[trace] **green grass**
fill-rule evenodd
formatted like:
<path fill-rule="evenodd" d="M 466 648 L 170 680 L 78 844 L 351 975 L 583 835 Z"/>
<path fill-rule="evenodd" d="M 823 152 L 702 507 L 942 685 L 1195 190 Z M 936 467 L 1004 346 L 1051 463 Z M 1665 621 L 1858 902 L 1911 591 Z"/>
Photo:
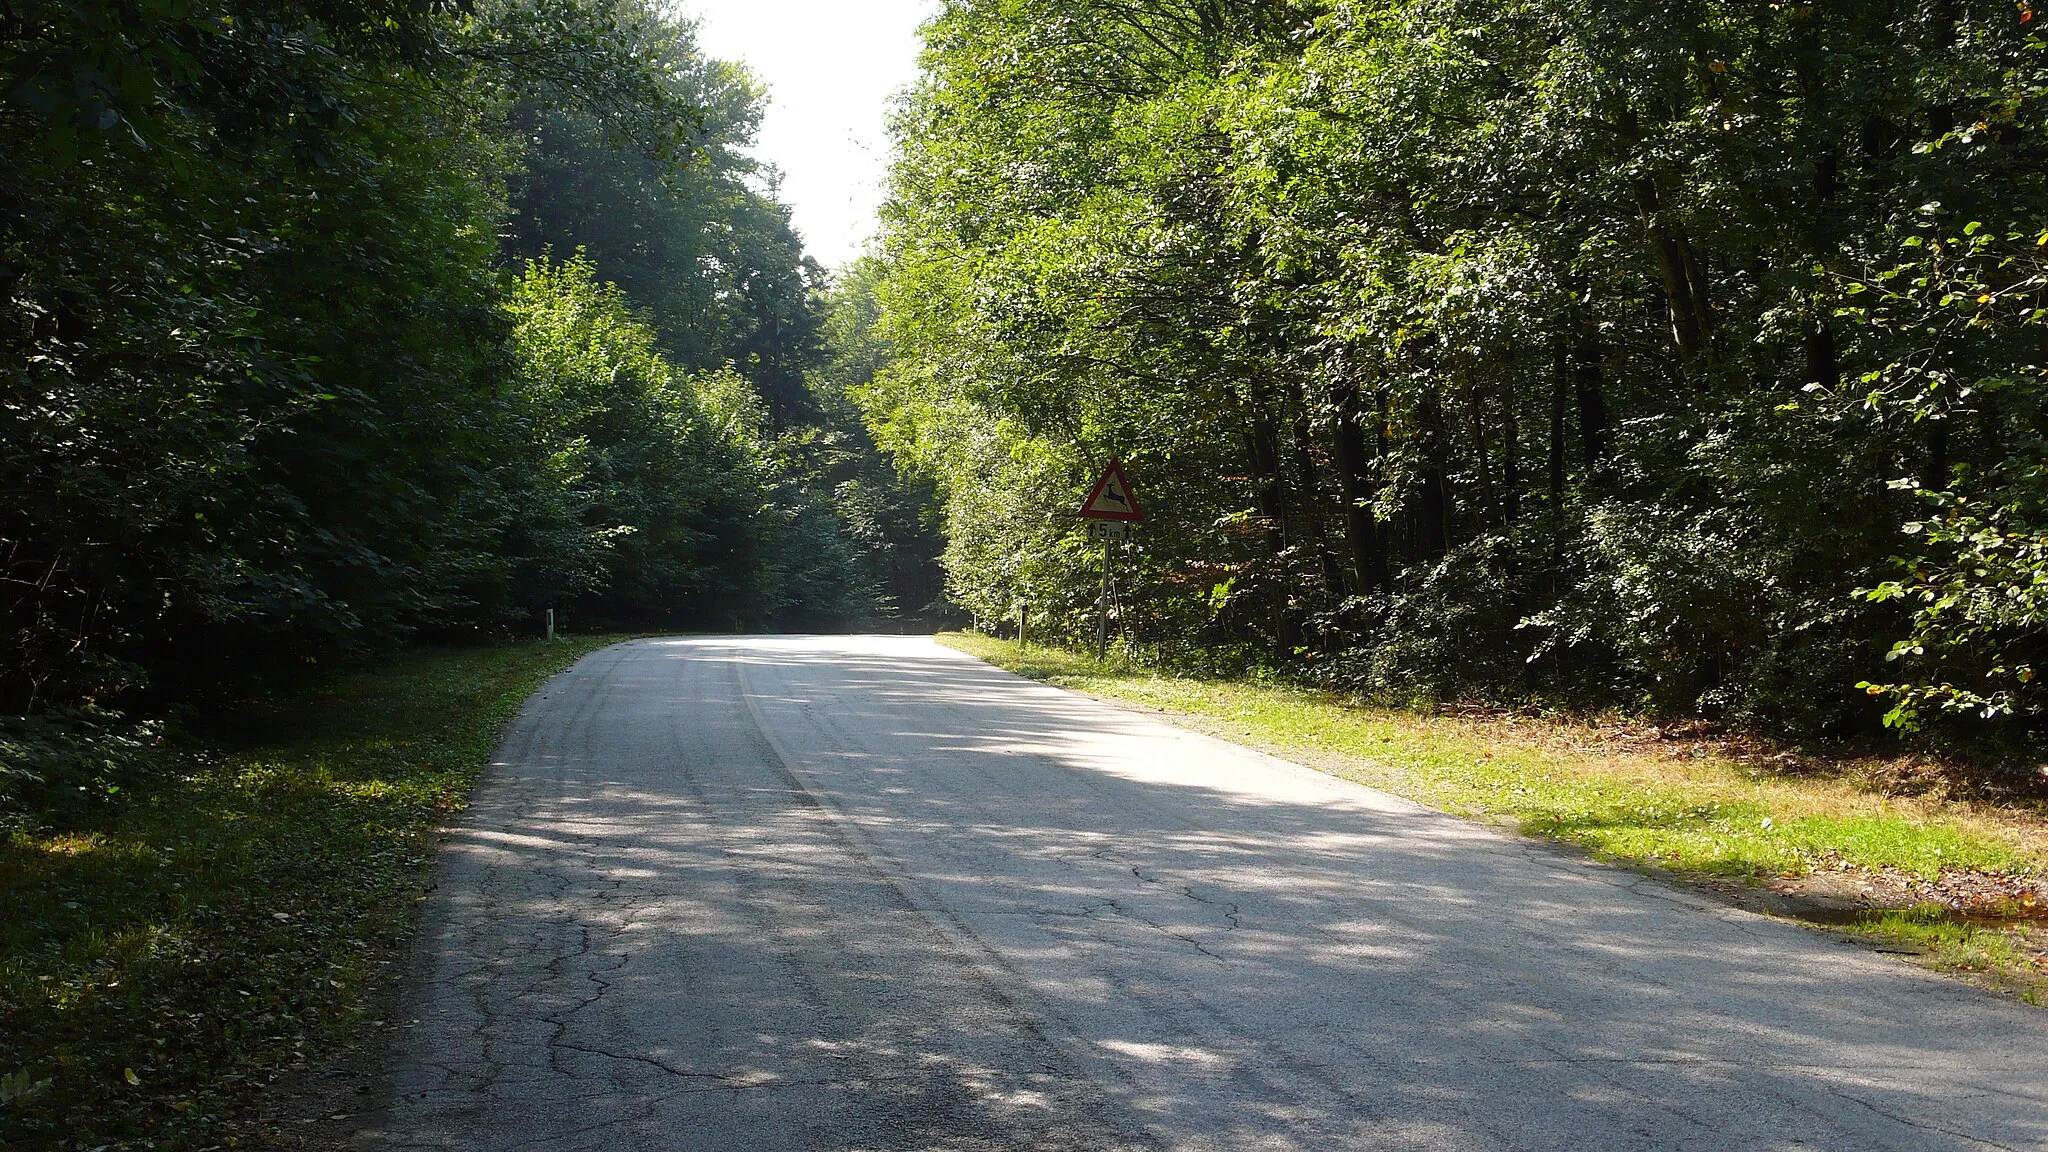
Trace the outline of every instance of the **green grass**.
<path fill-rule="evenodd" d="M 1894 942 L 1914 944 L 1947 957 L 1952 967 L 1963 970 L 1994 970 L 2025 962 L 2026 954 L 2003 935 L 1960 920 L 1946 907 L 1936 904 L 1924 904 L 1909 908 L 1867 912 L 1846 922 L 1849 930 Z"/>
<path fill-rule="evenodd" d="M 1722 755 L 1679 756 L 1608 747 L 1585 725 L 1507 717 L 1459 718 L 1371 706 L 1277 683 L 1178 677 L 1092 659 L 1070 651 L 955 632 L 940 641 L 1026 677 L 1170 713 L 1183 725 L 1263 749 L 1446 811 L 1510 824 L 1524 833 L 1580 846 L 1608 860 L 1714 881 L 1756 882 L 1840 864 L 1935 879 L 1950 870 L 2031 875 L 2045 862 L 2043 830 L 2017 815 L 1930 800 L 1887 797 L 1835 778 L 1783 775 Z M 1854 926 L 1858 933 L 1915 947 L 1936 967 L 2000 975 L 2009 986 L 2032 988 L 2042 975 L 2025 931 L 1947 919 L 1940 931 L 1924 910 L 1868 916 Z"/>
<path fill-rule="evenodd" d="M 80 827 L 11 834 L 0 854 L 0 1100 L 10 1084 L 41 1089 L 0 1106 L 0 1145 L 9 1148 L 197 1148 L 236 1143 L 249 1102 L 280 1074 L 355 1036 L 375 986 L 380 963 L 409 929 L 436 828 L 461 808 L 509 717 L 540 682 L 609 639 L 592 637 L 545 644 L 417 652 L 386 668 L 343 676 L 321 688 L 248 707 L 203 725 L 164 755 L 165 775 Z"/>

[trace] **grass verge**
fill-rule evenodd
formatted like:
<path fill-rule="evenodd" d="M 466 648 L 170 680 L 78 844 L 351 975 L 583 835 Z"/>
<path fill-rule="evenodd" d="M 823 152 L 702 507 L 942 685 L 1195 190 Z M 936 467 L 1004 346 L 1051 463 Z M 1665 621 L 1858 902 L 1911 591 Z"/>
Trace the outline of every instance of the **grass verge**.
<path fill-rule="evenodd" d="M 211 1148 L 247 1144 L 249 1107 L 279 1076 L 355 1036 L 374 991 L 379 963 L 410 928 L 435 830 L 464 805 L 508 719 L 539 684 L 609 638 L 591 637 L 541 644 L 418 652 L 379 670 L 344 675 L 318 689 L 249 706 L 204 724 L 166 750 L 155 782 L 91 818 L 60 829 L 12 832 L 0 850 L 0 1145 L 10 1149 Z"/>
<path fill-rule="evenodd" d="M 1165 712 L 1185 726 L 1257 748 L 1453 813 L 1508 823 L 1526 834 L 1580 846 L 1607 860 L 1656 870 L 1738 896 L 1746 889 L 1782 893 L 1788 899 L 1764 905 L 1916 953 L 1932 967 L 1963 973 L 2041 1004 L 2048 991 L 2048 924 L 2036 916 L 2037 879 L 2048 860 L 2048 823 L 2030 810 L 1876 793 L 1841 775 L 1783 773 L 1696 742 L 1671 749 L 1618 746 L 1590 725 L 1508 716 L 1459 717 L 1374 707 L 1287 685 L 1254 681 L 1181 678 L 1093 659 L 1062 649 L 949 632 L 941 642 L 1025 677 Z M 1954 906 L 1961 899 L 1989 901 L 1964 910 Z"/>

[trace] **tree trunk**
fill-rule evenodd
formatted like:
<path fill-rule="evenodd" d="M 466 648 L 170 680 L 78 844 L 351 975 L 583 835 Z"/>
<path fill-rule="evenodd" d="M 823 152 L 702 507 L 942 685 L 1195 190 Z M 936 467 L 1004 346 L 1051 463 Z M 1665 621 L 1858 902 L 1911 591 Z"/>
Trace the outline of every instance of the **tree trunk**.
<path fill-rule="evenodd" d="M 1351 551 L 1357 590 L 1364 592 L 1384 591 L 1387 585 L 1387 569 L 1382 531 L 1372 508 L 1377 499 L 1380 482 L 1374 460 L 1367 455 L 1357 384 L 1345 380 L 1332 392 L 1337 414 L 1334 443 L 1347 540 Z"/>
<path fill-rule="evenodd" d="M 1264 531 L 1268 544 L 1276 555 L 1287 547 L 1290 527 L 1280 468 L 1277 423 L 1270 414 L 1262 412 L 1254 416 L 1248 435 L 1248 447 L 1256 485 L 1255 499 L 1264 524 Z"/>
<path fill-rule="evenodd" d="M 1836 345 L 1830 322 L 1826 317 L 1817 317 L 1810 326 L 1805 342 L 1805 375 L 1808 381 L 1833 390 L 1839 383 L 1840 373 Z"/>
<path fill-rule="evenodd" d="M 1831 148 L 1823 151 L 1816 161 L 1813 180 L 1814 208 L 1812 242 L 1817 260 L 1824 265 L 1838 255 L 1837 229 L 1833 223 L 1833 203 L 1839 183 L 1839 153 Z M 1824 292 L 1815 302 L 1813 315 L 1804 342 L 1806 381 L 1831 390 L 1839 385 L 1840 375 L 1837 347 Z M 1809 84 L 1810 98 L 1819 96 L 1820 82 L 1817 75 Z M 1815 54 L 1819 52 L 1816 33 Z"/>
<path fill-rule="evenodd" d="M 1604 401 L 1603 362 L 1605 351 L 1592 318 L 1581 305 L 1574 305 L 1572 314 L 1575 330 L 1572 352 L 1574 389 L 1576 396 L 1579 429 L 1585 467 L 1590 475 L 1603 466 L 1607 455 L 1608 413 Z"/>
<path fill-rule="evenodd" d="M 1390 437 L 1389 400 L 1386 389 L 1382 387 L 1375 391 L 1374 443 L 1375 447 L 1375 497 L 1385 485 L 1390 453 L 1389 441 Z M 1373 522 L 1377 527 L 1374 537 L 1373 559 L 1379 587 L 1392 589 L 1391 530 L 1375 516 Z"/>
<path fill-rule="evenodd" d="M 1636 198 L 1664 290 L 1674 341 L 1683 359 L 1690 361 L 1705 351 L 1711 327 L 1705 299 L 1705 277 L 1689 244 L 1662 221 L 1656 188 L 1647 176 L 1635 181 Z"/>
<path fill-rule="evenodd" d="M 1479 497 L 1483 505 L 1483 512 L 1479 519 L 1483 523 L 1502 510 L 1497 488 L 1494 481 L 1491 459 L 1484 426 L 1484 408 L 1480 392 L 1467 375 L 1464 389 L 1479 489 Z"/>
<path fill-rule="evenodd" d="M 1501 395 L 1503 423 L 1501 454 L 1502 462 L 1501 470 L 1504 488 L 1502 508 L 1505 528 L 1510 528 L 1521 519 L 1520 434 L 1513 387 L 1505 387 Z"/>
<path fill-rule="evenodd" d="M 1264 523 L 1266 540 L 1273 557 L 1274 578 L 1271 582 L 1271 605 L 1276 661 L 1286 661 L 1298 644 L 1298 632 L 1290 610 L 1286 554 L 1290 544 L 1291 526 L 1281 468 L 1278 422 L 1271 406 L 1260 399 L 1254 401 L 1248 437 L 1248 447 L 1256 483 L 1255 498 Z"/>
<path fill-rule="evenodd" d="M 1716 322 L 1709 282 L 1695 246 L 1684 235 L 1677 235 L 1676 243 L 1694 312 L 1694 322 L 1701 334 L 1702 345 L 1712 337 L 1716 328 Z"/>
<path fill-rule="evenodd" d="M 1290 381 L 1286 388 L 1292 410 L 1291 431 L 1301 508 L 1300 513 L 1306 538 L 1316 552 L 1328 592 L 1333 596 L 1342 595 L 1345 583 L 1342 566 L 1329 543 L 1321 503 L 1322 487 L 1313 452 L 1313 435 L 1305 398 L 1298 383 Z"/>
<path fill-rule="evenodd" d="M 1418 549 L 1425 556 L 1437 558 L 1446 554 L 1449 546 L 1448 437 L 1440 397 L 1432 390 L 1418 405 L 1417 414 L 1422 440 L 1424 466 L 1419 495 L 1417 534 Z"/>
<path fill-rule="evenodd" d="M 1566 418 L 1573 373 L 1571 344 L 1565 336 L 1557 336 L 1553 350 L 1553 383 L 1551 399 L 1549 451 L 1549 484 L 1551 513 L 1560 526 L 1563 520 L 1567 446 L 1566 441 Z"/>

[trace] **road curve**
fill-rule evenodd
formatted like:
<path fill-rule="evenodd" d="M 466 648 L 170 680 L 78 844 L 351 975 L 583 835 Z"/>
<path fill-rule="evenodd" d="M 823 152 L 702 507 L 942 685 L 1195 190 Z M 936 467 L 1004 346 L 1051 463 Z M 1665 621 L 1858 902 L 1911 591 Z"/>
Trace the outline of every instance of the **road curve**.
<path fill-rule="evenodd" d="M 441 858 L 421 937 L 414 1004 L 383 1109 L 362 1140 L 376 1148 L 513 1150 L 742 1149 L 2048 1149 L 2048 1017 L 1825 936 L 1753 916 L 1136 714 L 1012 677 L 920 638 L 793 637 L 641 640 L 590 655 L 530 700 Z"/>

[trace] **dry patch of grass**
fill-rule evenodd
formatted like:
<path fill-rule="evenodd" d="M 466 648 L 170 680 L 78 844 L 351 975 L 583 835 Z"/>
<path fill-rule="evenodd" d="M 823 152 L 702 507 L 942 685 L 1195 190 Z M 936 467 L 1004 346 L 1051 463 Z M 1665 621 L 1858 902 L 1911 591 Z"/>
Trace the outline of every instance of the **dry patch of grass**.
<path fill-rule="evenodd" d="M 1722 891 L 1751 906 L 1833 922 L 1866 937 L 1910 948 L 1930 964 L 2037 998 L 2048 993 L 2048 939 L 2036 934 L 2042 867 L 2048 863 L 2048 823 L 2036 807 L 1892 792 L 1901 766 L 1876 760 L 1829 764 L 1735 743 L 1623 724 L 1606 725 L 1487 713 L 1430 715 L 1371 706 L 1281 684 L 1177 677 L 1096 661 L 1079 653 L 958 632 L 940 641 L 1024 676 L 1167 713 L 1177 722 L 1458 814 L 1508 823 L 1527 834 L 1580 846 L 1610 861 L 1651 868 Z"/>

